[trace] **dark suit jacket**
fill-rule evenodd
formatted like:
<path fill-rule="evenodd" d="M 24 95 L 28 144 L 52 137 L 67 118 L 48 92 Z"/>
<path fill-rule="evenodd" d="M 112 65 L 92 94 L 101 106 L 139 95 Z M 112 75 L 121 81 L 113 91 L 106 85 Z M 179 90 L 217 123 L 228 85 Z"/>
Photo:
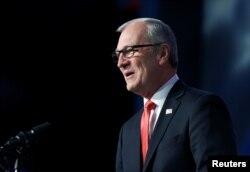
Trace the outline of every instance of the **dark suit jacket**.
<path fill-rule="evenodd" d="M 219 97 L 204 91 L 189 87 L 179 80 L 170 91 L 168 96 L 165 101 L 153 133 L 151 139 L 145 163 L 146 164 L 142 165 L 140 138 L 140 121 L 142 113 L 142 109 L 137 113 L 122 126 L 120 133 L 117 151 L 116 164 L 116 172 L 165 172 L 194 171 L 199 172 L 207 171 L 207 160 L 209 155 L 236 155 L 236 144 L 234 138 L 234 133 L 229 113 L 224 103 Z M 166 109 L 172 109 L 172 113 L 165 115 Z"/>

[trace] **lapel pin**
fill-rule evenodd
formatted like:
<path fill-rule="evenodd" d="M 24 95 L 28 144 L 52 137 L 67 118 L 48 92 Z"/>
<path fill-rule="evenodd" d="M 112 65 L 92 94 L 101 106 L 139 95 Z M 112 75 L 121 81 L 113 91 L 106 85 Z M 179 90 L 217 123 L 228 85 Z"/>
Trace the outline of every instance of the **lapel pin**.
<path fill-rule="evenodd" d="M 165 115 L 166 114 L 167 115 L 168 114 L 172 114 L 173 110 L 171 107 L 170 109 L 166 109 Z"/>

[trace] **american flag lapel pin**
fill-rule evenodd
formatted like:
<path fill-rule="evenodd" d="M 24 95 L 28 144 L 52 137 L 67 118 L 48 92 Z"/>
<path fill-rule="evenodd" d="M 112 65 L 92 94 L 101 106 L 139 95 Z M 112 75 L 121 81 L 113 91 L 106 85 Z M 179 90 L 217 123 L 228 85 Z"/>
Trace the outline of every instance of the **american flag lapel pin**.
<path fill-rule="evenodd" d="M 170 108 L 168 110 L 167 108 L 165 114 L 168 115 L 168 114 L 172 114 L 173 110 L 174 109 Z"/>

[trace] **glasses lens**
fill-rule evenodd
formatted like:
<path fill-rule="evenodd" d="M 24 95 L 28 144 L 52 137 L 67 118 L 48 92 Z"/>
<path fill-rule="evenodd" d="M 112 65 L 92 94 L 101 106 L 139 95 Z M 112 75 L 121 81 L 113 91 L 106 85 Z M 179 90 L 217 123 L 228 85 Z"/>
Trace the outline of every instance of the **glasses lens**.
<path fill-rule="evenodd" d="M 124 49 L 123 54 L 126 58 L 129 58 L 133 56 L 134 54 L 134 48 L 130 47 L 127 47 L 127 49 Z"/>
<path fill-rule="evenodd" d="M 125 58 L 129 58 L 133 56 L 135 51 L 136 51 L 133 46 L 128 46 L 130 47 L 127 47 L 119 51 L 114 52 L 112 53 L 112 57 L 114 61 L 114 62 L 118 62 L 120 54 L 122 53 L 123 57 Z"/>

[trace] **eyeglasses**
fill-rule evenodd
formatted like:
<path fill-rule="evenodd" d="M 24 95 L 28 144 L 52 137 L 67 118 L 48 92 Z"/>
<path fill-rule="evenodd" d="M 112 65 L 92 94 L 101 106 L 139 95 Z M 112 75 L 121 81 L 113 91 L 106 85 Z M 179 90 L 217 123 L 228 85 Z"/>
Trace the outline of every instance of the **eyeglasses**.
<path fill-rule="evenodd" d="M 139 45 L 127 46 L 123 49 L 118 51 L 116 51 L 112 53 L 112 57 L 115 63 L 117 63 L 119 59 L 121 53 L 123 54 L 124 58 L 128 59 L 132 57 L 133 57 L 135 52 L 139 50 L 135 48 L 139 48 L 153 46 L 157 46 L 162 44 L 164 43 L 157 43 L 155 44 L 149 44 Z"/>

